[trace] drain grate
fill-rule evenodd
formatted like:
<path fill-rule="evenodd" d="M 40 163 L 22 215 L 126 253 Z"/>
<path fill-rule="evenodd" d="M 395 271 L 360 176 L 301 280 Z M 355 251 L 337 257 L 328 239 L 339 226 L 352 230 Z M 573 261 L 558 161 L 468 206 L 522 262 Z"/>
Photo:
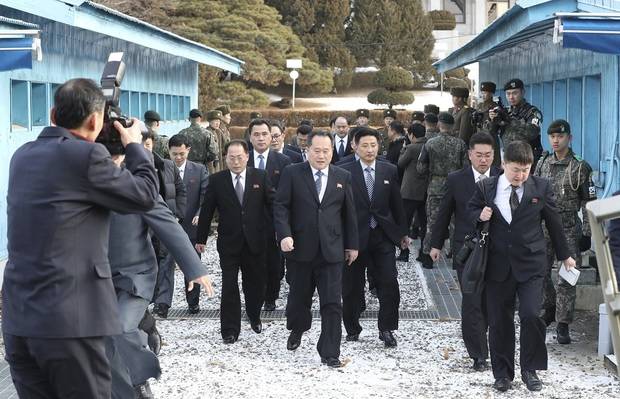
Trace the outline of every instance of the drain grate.
<path fill-rule="evenodd" d="M 194 319 L 219 319 L 220 315 L 220 310 L 204 309 L 196 314 L 191 314 L 184 308 L 171 308 L 169 312 L 167 320 Z M 399 312 L 400 320 L 439 320 L 439 313 L 435 310 L 424 310 L 414 311 L 407 310 Z M 261 318 L 263 321 L 272 320 L 282 320 L 286 318 L 284 310 L 274 310 L 276 311 L 269 312 L 261 311 Z M 361 319 L 372 320 L 376 320 L 378 317 L 378 311 L 366 311 L 361 314 Z M 314 319 L 320 319 L 320 312 L 315 310 L 312 313 Z M 247 317 L 244 311 L 243 318 Z"/>

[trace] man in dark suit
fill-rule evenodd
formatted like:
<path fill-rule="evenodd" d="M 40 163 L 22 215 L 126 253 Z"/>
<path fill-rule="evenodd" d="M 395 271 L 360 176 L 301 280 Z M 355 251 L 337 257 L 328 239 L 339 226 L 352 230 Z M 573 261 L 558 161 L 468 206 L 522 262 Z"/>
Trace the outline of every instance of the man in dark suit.
<path fill-rule="evenodd" d="M 131 128 L 126 129 L 118 122 L 114 123 L 126 152 L 126 170 L 114 164 L 105 147 L 94 142 L 103 127 L 105 98 L 97 83 L 87 79 L 74 79 L 64 83 L 55 92 L 51 119 L 55 126 L 45 128 L 36 140 L 25 144 L 16 151 L 11 160 L 8 185 L 8 257 L 2 290 L 2 326 L 6 357 L 18 395 L 23 398 L 109 398 L 111 384 L 110 365 L 105 353 L 104 337 L 122 333 L 108 256 L 110 210 L 127 213 L 147 211 L 153 207 L 158 196 L 156 174 L 149 156 L 141 143 L 140 129 L 136 118 Z"/>
<path fill-rule="evenodd" d="M 363 295 L 365 283 L 365 269 L 368 267 L 373 278 L 380 304 L 378 320 L 379 337 L 386 347 L 394 347 L 398 344 L 391 331 L 398 330 L 398 316 L 400 297 L 396 266 L 394 246 L 405 248 L 409 246 L 405 216 L 400 190 L 397 167 L 390 163 L 377 160 L 381 137 L 376 130 L 365 127 L 358 130 L 355 136 L 356 150 L 360 158 L 359 162 L 350 163 L 342 167 L 351 173 L 357 218 L 360 254 L 357 260 L 351 266 L 345 266 L 343 274 L 343 319 L 347 334 L 346 341 L 358 341 L 362 328 L 359 322 L 362 302 L 358 299 Z"/>
<path fill-rule="evenodd" d="M 266 172 L 255 168 L 247 168 L 249 156 L 247 143 L 243 140 L 231 140 L 225 147 L 227 169 L 210 176 L 199 219 L 196 249 L 203 253 L 215 209 L 219 214 L 217 246 L 222 270 L 221 315 L 221 334 L 225 343 L 231 344 L 237 341 L 240 332 L 241 308 L 238 284 L 238 274 L 241 269 L 246 312 L 254 332 L 261 333 L 262 329 L 260 311 L 263 304 L 265 292 L 265 254 L 268 225 L 272 222 L 267 215 L 273 201 L 273 191 Z"/>
<path fill-rule="evenodd" d="M 274 190 L 277 190 L 280 177 L 285 167 L 291 164 L 290 158 L 275 151 L 270 151 L 271 137 L 271 127 L 268 121 L 263 119 L 253 119 L 249 126 L 250 134 L 250 138 L 253 148 L 249 157 L 248 166 L 266 171 L 268 177 Z M 275 301 L 279 298 L 280 286 L 280 282 L 283 276 L 281 264 L 282 262 L 280 250 L 276 240 L 273 222 L 272 211 L 267 216 L 268 220 L 266 232 L 266 285 L 264 311 L 274 311 L 276 307 Z"/>
<path fill-rule="evenodd" d="M 452 216 L 455 218 L 453 239 L 454 247 L 450 249 L 454 255 L 458 254 L 463 245 L 466 234 L 474 233 L 476 225 L 472 224 L 467 211 L 467 205 L 474 193 L 477 182 L 502 173 L 499 169 L 492 166 L 494 153 L 494 139 L 488 133 L 476 133 L 470 137 L 468 156 L 471 164 L 458 171 L 453 172 L 448 175 L 446 183 L 446 193 L 442 199 L 435 224 L 431 229 L 431 249 L 430 256 L 435 262 L 439 259 Z M 476 294 L 462 294 L 461 324 L 462 336 L 469 355 L 473 360 L 473 368 L 477 371 L 484 371 L 487 367 L 486 359 L 488 355 L 486 306 L 483 292 Z M 462 284 L 463 265 L 458 263 L 453 255 L 453 269 L 457 270 L 458 281 Z"/>
<path fill-rule="evenodd" d="M 486 296 L 489 325 L 489 340 L 493 373 L 495 378 L 494 388 L 502 392 L 510 389 L 514 374 L 515 331 L 514 322 L 515 298 L 519 297 L 519 314 L 521 327 L 520 352 L 521 377 L 530 391 L 542 390 L 542 384 L 535 371 L 547 369 L 546 328 L 544 321 L 539 317 L 542 301 L 542 285 L 546 269 L 546 244 L 542 229 L 543 220 L 548 231 L 558 258 L 570 269 L 576 266 L 575 260 L 571 258 L 561 221 L 554 202 L 552 189 L 549 180 L 529 175 L 534 158 L 530 144 L 520 141 L 513 141 L 505 147 L 503 164 L 504 174 L 484 179 L 481 187 L 477 186 L 468 207 L 471 223 L 490 221 L 489 236 L 490 242 L 486 275 Z"/>
<path fill-rule="evenodd" d="M 208 181 L 208 172 L 206 166 L 188 160 L 188 156 L 191 150 L 187 136 L 180 133 L 171 137 L 168 142 L 170 159 L 175 163 L 186 190 L 186 202 L 185 213 L 182 219 L 181 225 L 188 236 L 192 245 L 196 245 L 196 233 L 201 205 L 203 201 Z M 174 289 L 174 276 L 175 266 L 174 259 L 171 258 L 169 262 L 161 265 L 158 275 L 158 281 L 153 301 L 155 305 L 152 311 L 162 318 L 166 318 L 171 305 Z M 185 278 L 185 290 L 189 313 L 195 314 L 200 311 L 199 303 L 200 291 L 200 286 L 196 286 L 193 290 L 188 290 L 189 281 Z M 195 252 L 200 260 L 202 254 Z"/>
<path fill-rule="evenodd" d="M 352 148 L 352 138 L 349 134 L 349 124 L 345 116 L 339 116 L 334 119 L 333 129 L 335 134 L 334 137 L 334 148 L 333 155 L 331 163 L 335 164 L 348 155 L 352 154 L 354 152 Z"/>
<path fill-rule="evenodd" d="M 274 206 L 275 227 L 281 248 L 287 258 L 287 263 L 290 288 L 287 307 L 287 328 L 291 331 L 287 344 L 289 351 L 299 348 L 303 332 L 310 329 L 312 320 L 311 305 L 313 293 L 318 288 L 321 306 L 321 334 L 317 346 L 322 362 L 331 367 L 339 367 L 341 363 L 339 358 L 340 352 L 342 313 L 342 269 L 345 262 L 349 265 L 358 257 L 358 239 L 357 224 L 350 173 L 330 164 L 334 139 L 329 132 L 317 131 L 310 134 L 308 139 L 309 151 L 308 162 L 288 166 L 282 175 Z"/>
<path fill-rule="evenodd" d="M 312 126 L 305 124 L 300 124 L 297 129 L 296 134 L 296 146 L 289 144 L 285 145 L 284 150 L 294 151 L 300 154 L 304 162 L 307 161 L 308 141 L 308 137 L 312 130 Z"/>
<path fill-rule="evenodd" d="M 303 162 L 303 158 L 302 158 L 300 153 L 285 147 L 284 142 L 286 130 L 283 124 L 278 120 L 273 119 L 269 121 L 271 128 L 271 133 L 272 141 L 270 145 L 272 150 L 289 157 L 292 163 L 298 163 Z"/>

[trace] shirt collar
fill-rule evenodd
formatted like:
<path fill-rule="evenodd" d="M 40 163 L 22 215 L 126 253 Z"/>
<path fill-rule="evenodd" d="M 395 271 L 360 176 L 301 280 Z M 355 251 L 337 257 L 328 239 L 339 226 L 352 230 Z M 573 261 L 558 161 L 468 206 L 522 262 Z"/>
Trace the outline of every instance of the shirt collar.
<path fill-rule="evenodd" d="M 245 181 L 246 174 L 247 170 L 247 168 L 246 168 L 239 174 L 241 178 L 241 180 Z M 231 171 L 230 170 L 231 177 L 232 175 L 233 180 L 236 179 L 237 174 Z"/>
<path fill-rule="evenodd" d="M 254 157 L 255 161 L 259 161 L 259 155 L 262 155 L 264 158 L 264 162 L 266 162 L 270 151 L 270 149 L 268 146 L 267 150 L 262 153 L 258 153 L 255 149 L 253 152 L 254 152 Z"/>
<path fill-rule="evenodd" d="M 346 136 L 342 138 L 336 134 L 335 135 L 335 145 L 338 147 L 340 144 L 341 139 L 343 141 L 343 145 L 346 146 L 348 142 L 348 136 Z"/>
<path fill-rule="evenodd" d="M 376 159 L 369 165 L 365 163 L 365 162 L 360 159 L 359 162 L 361 166 L 363 171 L 369 166 L 372 168 L 372 171 L 376 171 Z"/>
<path fill-rule="evenodd" d="M 481 176 L 481 172 L 480 174 L 472 165 L 472 169 L 475 181 L 478 181 L 480 176 Z M 490 168 L 483 174 L 488 178 L 490 177 Z"/>
<path fill-rule="evenodd" d="M 325 168 L 320 171 L 324 174 L 322 175 L 326 177 L 328 176 L 329 166 Z M 318 171 L 318 169 L 313 168 L 315 167 L 310 166 L 311 168 L 312 173 L 313 177 L 317 175 L 316 174 Z"/>
<path fill-rule="evenodd" d="M 184 171 L 187 165 L 187 160 L 179 167 L 177 168 L 181 171 Z"/>
<path fill-rule="evenodd" d="M 512 186 L 505 175 L 506 174 L 501 174 L 498 180 L 498 185 L 500 190 L 511 190 Z M 524 189 L 523 188 L 523 184 L 515 191 L 519 192 Z"/>

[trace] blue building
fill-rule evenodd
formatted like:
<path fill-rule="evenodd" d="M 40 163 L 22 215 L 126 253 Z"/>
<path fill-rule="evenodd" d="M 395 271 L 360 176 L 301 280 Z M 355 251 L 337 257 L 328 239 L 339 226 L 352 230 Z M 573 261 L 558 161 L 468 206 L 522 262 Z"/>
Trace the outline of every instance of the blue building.
<path fill-rule="evenodd" d="M 42 51 L 42 61 L 32 60 L 32 68 L 0 71 L 0 91 L 2 99 L 0 109 L 0 263 L 7 258 L 6 223 L 6 201 L 9 159 L 16 149 L 23 144 L 36 138 L 39 132 L 50 123 L 49 113 L 55 88 L 66 80 L 77 77 L 84 77 L 99 81 L 104 65 L 110 52 L 123 51 L 126 71 L 122 87 L 121 107 L 126 115 L 142 118 L 145 110 L 156 109 L 163 119 L 161 132 L 171 134 L 188 125 L 187 118 L 189 110 L 198 106 L 198 65 L 205 64 L 240 75 L 243 62 L 233 57 L 90 1 L 68 0 L 0 0 L 0 59 L 7 57 L 13 51 L 7 51 L 16 39 L 37 44 L 39 38 Z"/>
<path fill-rule="evenodd" d="M 620 188 L 620 99 L 620 13 L 620 0 L 521 0 L 470 42 L 435 64 L 439 71 L 443 72 L 462 66 L 479 62 L 479 81 L 495 81 L 501 88 L 508 79 L 519 77 L 526 85 L 526 99 L 541 109 L 543 116 L 542 136 L 553 119 L 562 118 L 568 120 L 573 131 L 573 149 L 592 165 L 599 197 L 608 196 Z M 548 147 L 547 139 L 543 136 L 543 143 Z"/>

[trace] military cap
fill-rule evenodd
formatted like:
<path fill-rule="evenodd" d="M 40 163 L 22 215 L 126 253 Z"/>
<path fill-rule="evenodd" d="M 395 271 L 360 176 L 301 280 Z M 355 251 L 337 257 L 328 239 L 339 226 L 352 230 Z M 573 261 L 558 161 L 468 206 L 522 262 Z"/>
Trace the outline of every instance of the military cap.
<path fill-rule="evenodd" d="M 161 121 L 160 115 L 155 111 L 153 110 L 147 110 L 144 114 L 144 120 L 157 121 Z"/>
<path fill-rule="evenodd" d="M 446 112 L 440 112 L 438 116 L 438 121 L 446 124 L 450 124 L 450 125 L 454 124 L 454 118 L 450 113 Z"/>
<path fill-rule="evenodd" d="M 262 118 L 262 114 L 259 112 L 254 111 L 256 112 L 250 112 L 250 118 L 251 120 L 255 119 L 259 119 Z"/>
<path fill-rule="evenodd" d="M 369 110 L 367 109 L 359 109 L 357 110 L 356 111 L 356 117 L 365 117 L 369 118 Z"/>
<path fill-rule="evenodd" d="M 505 84 L 504 89 L 505 90 L 519 89 L 523 89 L 524 88 L 524 84 L 522 80 L 516 78 L 510 80 Z"/>
<path fill-rule="evenodd" d="M 450 89 L 450 94 L 453 96 L 465 98 L 469 97 L 469 90 L 468 88 L 458 87 L 454 87 Z"/>
<path fill-rule="evenodd" d="M 189 114 L 190 119 L 191 118 L 195 118 L 202 117 L 202 112 L 198 109 L 192 109 Z"/>
<path fill-rule="evenodd" d="M 215 110 L 217 110 L 221 111 L 223 115 L 226 115 L 231 113 L 231 110 L 229 106 L 227 105 L 222 105 L 215 108 Z"/>
<path fill-rule="evenodd" d="M 222 112 L 218 110 L 212 110 L 208 112 L 207 113 L 207 121 L 218 119 L 220 119 L 220 121 L 223 117 Z"/>
<path fill-rule="evenodd" d="M 409 128 L 409 134 L 412 134 L 415 138 L 420 138 L 425 136 L 426 128 L 421 124 L 412 124 Z"/>
<path fill-rule="evenodd" d="M 438 118 L 437 114 L 429 112 L 430 113 L 426 113 L 424 117 L 424 121 L 431 123 L 438 123 Z"/>
<path fill-rule="evenodd" d="M 384 118 L 389 117 L 396 119 L 397 117 L 397 113 L 395 110 L 391 109 L 387 109 L 383 111 L 383 116 Z"/>
<path fill-rule="evenodd" d="M 548 128 L 547 133 L 547 134 L 552 135 L 550 134 L 556 133 L 571 134 L 570 127 L 569 123 L 566 120 L 560 119 L 559 119 L 552 121 Z"/>
<path fill-rule="evenodd" d="M 440 111 L 438 106 L 434 104 L 428 104 L 424 106 L 424 113 L 426 114 L 431 113 L 437 115 L 438 115 Z"/>
<path fill-rule="evenodd" d="M 490 82 L 486 81 L 488 82 L 483 82 L 482 81 L 480 90 L 492 93 L 495 93 L 496 89 L 496 84 L 492 82 Z"/>
<path fill-rule="evenodd" d="M 412 120 L 414 120 L 422 122 L 424 121 L 424 116 L 425 116 L 424 112 L 420 111 L 414 111 L 412 114 Z"/>

